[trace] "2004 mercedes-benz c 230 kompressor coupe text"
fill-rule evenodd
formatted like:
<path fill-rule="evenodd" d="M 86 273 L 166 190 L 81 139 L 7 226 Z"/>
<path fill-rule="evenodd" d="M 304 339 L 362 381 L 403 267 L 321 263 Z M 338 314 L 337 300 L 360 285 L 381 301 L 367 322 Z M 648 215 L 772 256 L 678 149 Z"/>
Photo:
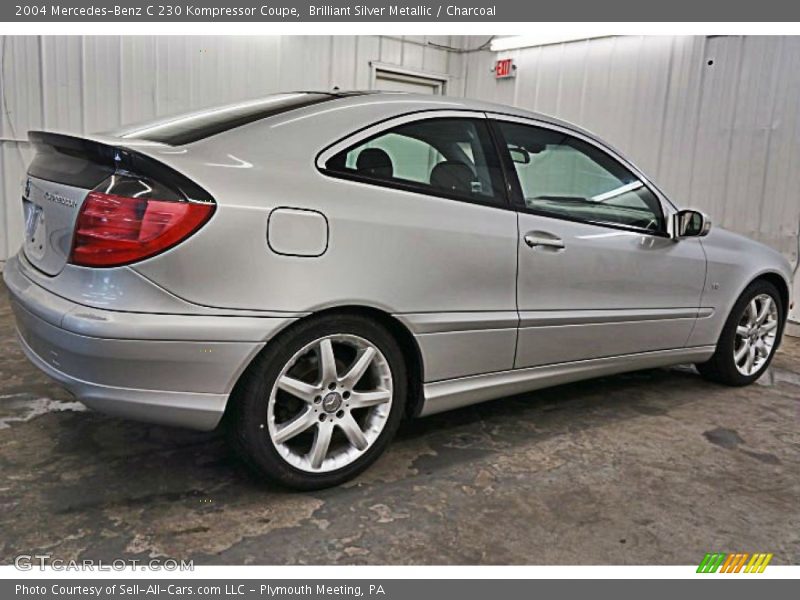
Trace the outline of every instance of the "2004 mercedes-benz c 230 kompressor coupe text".
<path fill-rule="evenodd" d="M 359 474 L 383 452 L 404 416 L 427 415 L 498 397 L 595 376 L 680 363 L 694 363 L 704 377 L 729 385 L 750 384 L 766 370 L 780 341 L 789 305 L 790 266 L 776 251 L 716 227 L 700 212 L 676 208 L 635 166 L 591 134 L 560 121 L 518 109 L 460 99 L 393 93 L 288 93 L 174 117 L 87 138 L 31 131 L 36 150 L 23 193 L 26 228 L 23 249 L 4 267 L 22 345 L 29 358 L 89 406 L 119 416 L 208 430 L 224 422 L 237 449 L 264 474 L 286 485 L 307 490 L 337 484 Z"/>

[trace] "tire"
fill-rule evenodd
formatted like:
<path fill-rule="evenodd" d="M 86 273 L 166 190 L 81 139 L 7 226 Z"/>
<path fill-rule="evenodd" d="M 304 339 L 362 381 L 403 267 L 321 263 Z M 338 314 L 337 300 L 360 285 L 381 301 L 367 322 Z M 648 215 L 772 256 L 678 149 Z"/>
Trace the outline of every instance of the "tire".
<path fill-rule="evenodd" d="M 714 354 L 710 360 L 696 366 L 701 375 L 708 380 L 731 386 L 746 386 L 757 380 L 768 368 L 780 343 L 784 325 L 785 313 L 780 294 L 774 285 L 764 280 L 756 280 L 748 286 L 734 305 L 723 328 Z M 772 301 L 774 308 L 773 319 L 764 322 L 774 329 L 770 330 L 772 336 L 767 355 L 762 355 L 766 346 L 757 346 L 757 342 L 749 341 L 753 339 L 765 341 L 766 337 L 758 337 L 759 326 L 752 326 L 750 322 L 751 302 L 755 301 L 759 309 L 764 308 L 764 302 L 759 303 L 758 299 L 768 298 Z M 750 370 L 747 369 L 747 354 L 752 345 L 756 358 Z M 742 334 L 745 330 L 756 331 L 756 337 L 752 338 Z M 744 357 L 738 364 L 734 354 L 738 352 L 745 352 Z M 749 345 L 747 350 L 742 350 L 746 341 Z"/>
<path fill-rule="evenodd" d="M 243 374 L 230 399 L 230 414 L 227 420 L 229 438 L 235 450 L 249 465 L 269 480 L 287 487 L 304 491 L 336 486 L 353 478 L 370 466 L 384 451 L 395 434 L 403 417 L 407 393 L 406 368 L 402 352 L 392 335 L 376 321 L 354 315 L 331 315 L 311 318 L 294 326 L 269 343 Z M 369 361 L 360 378 L 357 372 Z M 334 371 L 324 366 L 334 364 Z M 291 423 L 294 429 L 285 429 Z"/>

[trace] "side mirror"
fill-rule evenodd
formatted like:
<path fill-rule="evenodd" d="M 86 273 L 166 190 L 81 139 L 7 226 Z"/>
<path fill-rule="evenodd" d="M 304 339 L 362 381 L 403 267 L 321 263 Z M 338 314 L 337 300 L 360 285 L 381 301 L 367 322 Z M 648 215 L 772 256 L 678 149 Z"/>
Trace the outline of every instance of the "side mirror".
<path fill-rule="evenodd" d="M 708 216 L 701 212 L 696 210 L 687 209 L 678 211 L 673 217 L 673 237 L 678 238 L 706 236 L 709 232 L 711 227 L 711 221 Z"/>

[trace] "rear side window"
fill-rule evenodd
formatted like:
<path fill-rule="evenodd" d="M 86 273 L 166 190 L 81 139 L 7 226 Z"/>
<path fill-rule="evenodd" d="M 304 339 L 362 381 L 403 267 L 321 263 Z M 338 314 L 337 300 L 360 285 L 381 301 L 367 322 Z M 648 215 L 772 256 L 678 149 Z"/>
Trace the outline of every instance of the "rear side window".
<path fill-rule="evenodd" d="M 148 140 L 177 146 L 194 142 L 261 119 L 341 97 L 341 94 L 312 93 L 301 92 L 288 94 L 278 94 L 255 100 L 209 109 L 172 118 L 124 131 L 119 137 Z"/>
<path fill-rule="evenodd" d="M 434 118 L 407 123 L 385 131 L 340 152 L 326 162 L 325 169 L 331 173 L 378 185 L 479 202 L 499 202 L 502 196 L 502 177 L 497 156 L 491 141 L 487 123 L 482 119 Z"/>

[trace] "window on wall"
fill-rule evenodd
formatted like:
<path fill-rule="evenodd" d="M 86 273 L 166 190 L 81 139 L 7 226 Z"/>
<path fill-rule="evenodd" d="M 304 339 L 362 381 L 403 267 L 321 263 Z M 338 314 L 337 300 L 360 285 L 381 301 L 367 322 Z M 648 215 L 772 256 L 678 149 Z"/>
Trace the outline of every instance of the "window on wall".
<path fill-rule="evenodd" d="M 479 119 L 440 118 L 416 121 L 390 129 L 333 156 L 325 165 L 327 170 L 370 183 L 480 202 L 497 202 L 501 196 L 502 176 L 486 122 Z"/>
<path fill-rule="evenodd" d="M 641 180 L 609 155 L 594 146 L 574 137 L 554 130 L 508 122 L 498 122 L 504 142 L 517 174 L 526 207 L 543 215 L 595 223 L 629 227 L 656 233 L 665 231 L 663 214 L 659 200 Z"/>

